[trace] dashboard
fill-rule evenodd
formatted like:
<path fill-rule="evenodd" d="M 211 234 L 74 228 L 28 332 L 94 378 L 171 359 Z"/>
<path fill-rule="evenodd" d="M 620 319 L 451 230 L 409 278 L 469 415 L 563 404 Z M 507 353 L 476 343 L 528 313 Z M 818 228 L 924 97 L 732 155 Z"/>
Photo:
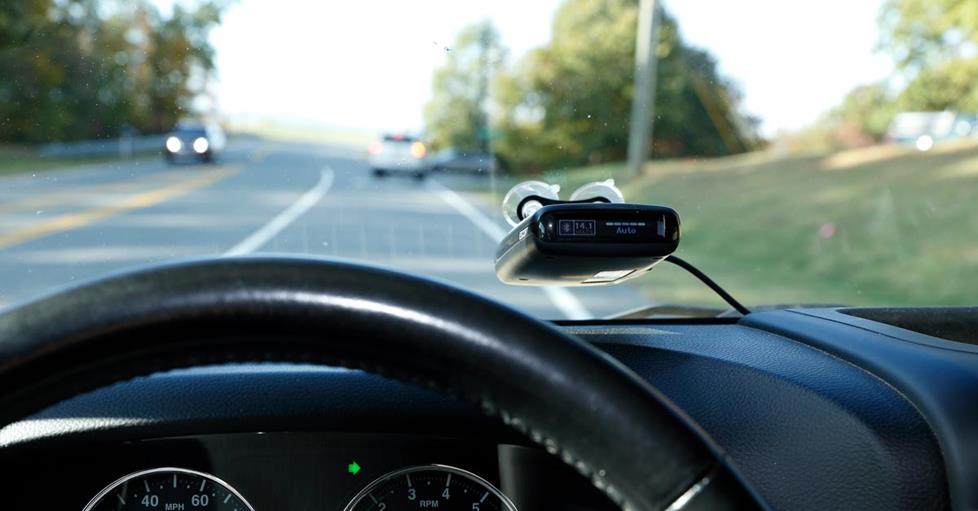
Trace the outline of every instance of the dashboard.
<path fill-rule="evenodd" d="M 5 486 L 18 489 L 6 503 L 12 509 L 37 509 L 38 496 L 43 496 L 44 509 L 126 510 L 135 509 L 206 509 L 236 511 L 265 510 L 359 510 L 390 511 L 415 509 L 510 511 L 528 509 L 615 510 L 603 495 L 570 469 L 541 450 L 516 443 L 497 443 L 461 436 L 343 433 L 259 432 L 253 433 L 216 434 L 96 444 L 34 451 L 30 457 L 18 461 L 18 471 L 7 476 Z"/>
<path fill-rule="evenodd" d="M 240 364 L 167 371 L 83 394 L 0 430 L 0 467 L 4 467 L 4 500 L 9 508 L 83 510 L 163 509 L 394 511 L 405 509 L 599 511 L 617 509 L 587 480 L 529 440 L 467 406 L 434 392 L 360 371 L 294 364 Z M 978 503 L 978 440 L 972 432 L 978 430 L 978 349 L 966 326 L 943 338 L 933 331 L 913 331 L 914 325 L 892 326 L 863 314 L 827 309 L 754 313 L 742 320 L 562 323 L 560 328 L 589 342 L 626 365 L 665 394 L 717 441 L 769 505 L 777 509 L 974 509 Z"/>

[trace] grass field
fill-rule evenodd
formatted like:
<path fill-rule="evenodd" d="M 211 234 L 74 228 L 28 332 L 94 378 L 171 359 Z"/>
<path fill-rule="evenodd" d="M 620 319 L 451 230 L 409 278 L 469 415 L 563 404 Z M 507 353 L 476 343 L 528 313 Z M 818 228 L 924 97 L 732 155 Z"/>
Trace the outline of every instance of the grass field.
<path fill-rule="evenodd" d="M 69 158 L 42 158 L 30 150 L 17 147 L 0 146 L 0 176 L 14 174 L 42 171 L 52 169 L 57 169 L 85 164 L 118 161 L 119 157 L 113 156 Z M 148 153 L 137 153 L 134 157 L 146 157 L 156 154 L 156 151 Z"/>
<path fill-rule="evenodd" d="M 581 182 L 615 176 L 629 201 L 669 205 L 679 211 L 683 222 L 680 255 L 700 267 L 743 301 L 750 304 L 799 303 L 889 304 L 978 304 L 978 144 L 938 148 L 927 154 L 895 147 L 876 147 L 823 156 L 779 157 L 762 152 L 712 160 L 655 162 L 648 165 L 640 178 L 624 180 L 622 164 L 584 168 L 544 177 L 563 186 L 565 197 Z M 639 282 L 654 299 L 665 302 L 717 304 L 716 298 L 698 282 L 670 265 L 662 265 Z"/>

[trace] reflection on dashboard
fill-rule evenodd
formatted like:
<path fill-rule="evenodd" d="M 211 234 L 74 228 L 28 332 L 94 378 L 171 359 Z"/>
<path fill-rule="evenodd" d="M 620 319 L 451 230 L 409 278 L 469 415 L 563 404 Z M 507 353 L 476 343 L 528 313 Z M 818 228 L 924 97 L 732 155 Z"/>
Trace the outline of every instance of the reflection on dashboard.
<path fill-rule="evenodd" d="M 211 511 L 254 511 L 244 498 L 226 483 L 211 475 L 187 469 L 167 467 L 146 470 L 126 475 L 105 488 L 85 507 L 84 511 L 129 511 L 155 509 L 170 511 L 196 510 Z"/>
<path fill-rule="evenodd" d="M 517 511 L 511 501 L 490 483 L 477 475 L 459 468 L 441 465 L 430 465 L 401 469 L 382 476 L 363 489 L 345 509 L 345 511 L 408 511 L 418 509 L 437 509 L 441 511 Z"/>

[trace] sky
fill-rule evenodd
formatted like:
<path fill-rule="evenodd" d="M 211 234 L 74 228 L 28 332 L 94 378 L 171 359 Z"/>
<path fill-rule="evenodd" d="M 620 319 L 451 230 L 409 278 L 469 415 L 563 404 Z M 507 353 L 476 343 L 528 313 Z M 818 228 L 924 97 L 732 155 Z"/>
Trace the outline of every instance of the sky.
<path fill-rule="evenodd" d="M 797 129 L 811 123 L 821 114 L 839 104 L 844 95 L 856 86 L 884 79 L 894 70 L 893 60 L 875 50 L 879 35 L 875 21 L 883 0 L 674 0 L 665 3 L 678 20 L 681 31 L 687 41 L 709 50 L 718 60 L 721 72 L 738 83 L 745 94 L 743 106 L 746 111 L 761 117 L 765 134 Z"/>
<path fill-rule="evenodd" d="M 215 86 L 220 113 L 233 119 L 269 118 L 368 131 L 418 130 L 422 125 L 422 109 L 430 94 L 432 72 L 444 62 L 446 52 L 458 31 L 465 25 L 488 17 L 496 24 L 512 59 L 548 41 L 552 16 L 560 0 L 419 0 L 414 2 L 369 0 L 341 2 L 330 0 L 241 0 L 226 13 L 223 24 L 211 34 L 216 49 L 218 78 Z M 877 39 L 876 18 L 881 0 L 669 0 L 664 4 L 678 20 L 684 39 L 713 53 L 723 74 L 737 83 L 745 95 L 743 109 L 762 118 L 762 130 L 765 135 L 801 128 L 838 103 L 846 92 L 857 85 L 883 79 L 893 70 L 892 61 L 873 50 Z M 164 8 L 174 0 L 157 0 Z"/>

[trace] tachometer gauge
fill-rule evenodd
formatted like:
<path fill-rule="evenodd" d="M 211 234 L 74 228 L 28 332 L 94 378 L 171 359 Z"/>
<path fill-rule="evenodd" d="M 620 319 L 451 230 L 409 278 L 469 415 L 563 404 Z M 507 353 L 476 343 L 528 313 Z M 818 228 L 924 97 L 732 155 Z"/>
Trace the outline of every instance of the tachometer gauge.
<path fill-rule="evenodd" d="M 157 468 L 127 475 L 114 482 L 96 495 L 83 511 L 175 510 L 240 511 L 254 511 L 244 498 L 226 483 L 211 475 L 186 469 L 174 468 Z"/>
<path fill-rule="evenodd" d="M 403 511 L 423 509 L 429 509 L 441 511 L 516 511 L 515 507 L 509 499 L 491 484 L 479 476 L 458 468 L 440 465 L 429 465 L 408 468 L 395 471 L 381 477 L 369 484 L 347 505 L 344 511 Z"/>

